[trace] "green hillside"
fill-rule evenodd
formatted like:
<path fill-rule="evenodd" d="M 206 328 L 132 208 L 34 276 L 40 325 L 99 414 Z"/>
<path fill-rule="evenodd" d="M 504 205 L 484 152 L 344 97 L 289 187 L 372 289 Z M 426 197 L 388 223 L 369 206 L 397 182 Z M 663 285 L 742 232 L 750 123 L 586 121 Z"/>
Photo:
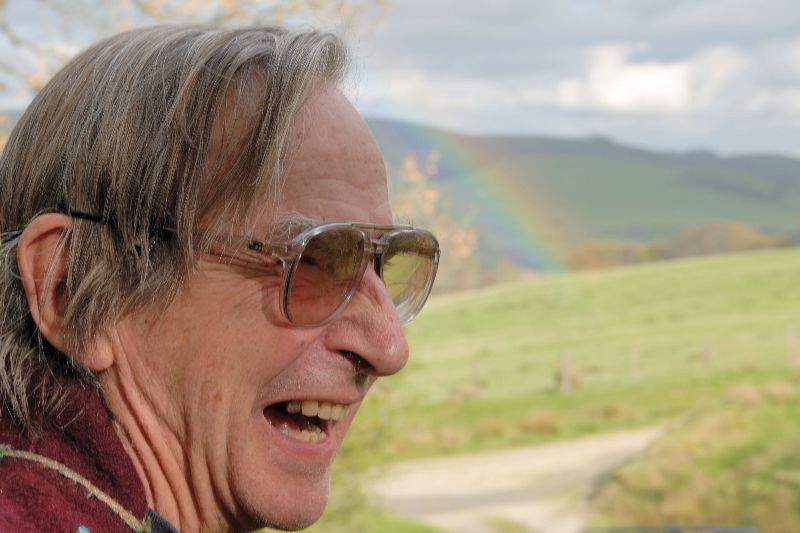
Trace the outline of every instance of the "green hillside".
<path fill-rule="evenodd" d="M 676 416 L 694 406 L 722 397 L 731 386 L 744 382 L 756 385 L 791 378 L 796 370 L 800 329 L 800 250 L 780 250 L 667 262 L 609 271 L 548 277 L 434 299 L 408 331 L 413 354 L 404 373 L 380 383 L 371 399 L 367 401 L 349 445 L 368 455 L 381 449 L 382 460 L 506 446 L 657 423 Z M 568 394 L 557 392 L 554 373 L 567 355 L 577 380 L 576 388 Z"/>
<path fill-rule="evenodd" d="M 796 207 L 800 202 L 800 163 L 798 163 L 797 187 L 788 189 L 784 195 L 772 190 L 777 188 L 764 177 L 740 169 L 731 163 L 710 161 L 693 169 L 678 158 L 641 158 L 617 155 L 585 153 L 569 155 L 520 156 L 487 169 L 488 174 L 528 183 L 528 191 L 532 196 L 542 191 L 559 205 L 568 208 L 579 236 L 588 239 L 610 239 L 646 241 L 673 236 L 685 227 L 715 220 L 732 220 L 743 221 L 761 228 L 778 231 L 793 231 L 800 222 Z"/>
<path fill-rule="evenodd" d="M 514 232 L 513 221 L 526 225 L 528 232 L 550 246 L 563 259 L 576 244 L 588 240 L 617 240 L 643 242 L 673 237 L 684 228 L 712 221 L 739 221 L 770 232 L 795 233 L 800 227 L 800 160 L 779 156 L 720 157 L 708 152 L 659 153 L 625 147 L 603 139 L 565 140 L 537 137 L 478 137 L 461 135 L 417 125 L 374 120 L 370 124 L 393 172 L 397 172 L 405 155 L 411 154 L 423 160 L 432 149 L 439 153 L 439 180 L 459 209 L 478 213 L 474 219 L 481 241 L 481 252 L 489 261 L 517 249 L 528 250 L 528 256 L 514 256 L 514 260 L 532 267 L 540 267 L 531 244 Z"/>

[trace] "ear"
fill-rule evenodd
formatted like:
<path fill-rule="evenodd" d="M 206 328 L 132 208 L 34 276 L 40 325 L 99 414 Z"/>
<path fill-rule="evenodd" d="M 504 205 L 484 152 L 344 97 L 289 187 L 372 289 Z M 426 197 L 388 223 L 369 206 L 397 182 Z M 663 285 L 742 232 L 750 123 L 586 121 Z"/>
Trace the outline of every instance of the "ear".
<path fill-rule="evenodd" d="M 17 261 L 31 316 L 40 332 L 54 347 L 63 352 L 66 350 L 63 331 L 63 319 L 66 306 L 65 293 L 66 261 L 66 236 L 72 220 L 66 215 L 51 213 L 36 217 L 25 229 L 20 238 L 17 251 Z"/>
<path fill-rule="evenodd" d="M 67 346 L 64 328 L 64 318 L 67 305 L 66 294 L 66 268 L 68 256 L 67 235 L 72 223 L 71 217 L 56 213 L 48 213 L 37 217 L 26 227 L 20 238 L 17 251 L 17 263 L 31 316 L 41 334 L 54 348 L 71 357 L 75 357 Z M 91 370 L 102 370 L 110 364 L 102 341 L 94 344 L 78 361 Z"/>

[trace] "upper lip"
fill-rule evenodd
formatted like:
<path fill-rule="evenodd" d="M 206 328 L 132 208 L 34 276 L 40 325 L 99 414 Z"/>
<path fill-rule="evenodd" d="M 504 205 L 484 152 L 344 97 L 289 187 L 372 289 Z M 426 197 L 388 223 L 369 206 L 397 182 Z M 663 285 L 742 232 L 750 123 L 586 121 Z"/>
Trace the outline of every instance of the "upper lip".
<path fill-rule="evenodd" d="M 363 400 L 362 396 L 355 398 L 352 397 L 346 398 L 340 396 L 335 398 L 330 396 L 326 397 L 313 394 L 305 395 L 299 394 L 272 402 L 266 406 L 284 403 L 295 400 L 303 401 L 308 400 L 320 402 L 327 402 L 332 404 L 351 405 L 359 402 Z"/>

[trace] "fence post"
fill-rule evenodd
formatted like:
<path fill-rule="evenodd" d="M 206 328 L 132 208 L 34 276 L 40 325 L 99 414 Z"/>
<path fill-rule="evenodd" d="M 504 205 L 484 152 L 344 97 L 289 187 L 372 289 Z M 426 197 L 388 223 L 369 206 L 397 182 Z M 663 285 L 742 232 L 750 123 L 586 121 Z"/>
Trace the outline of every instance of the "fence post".
<path fill-rule="evenodd" d="M 798 363 L 797 334 L 794 327 L 788 327 L 786 331 L 786 338 L 787 360 L 790 366 L 797 367 Z"/>
<path fill-rule="evenodd" d="M 630 364 L 629 375 L 631 380 L 637 382 L 640 380 L 640 350 L 639 346 L 634 346 L 630 353 Z"/>
<path fill-rule="evenodd" d="M 560 360 L 558 372 L 558 384 L 559 392 L 564 393 L 569 393 L 572 387 L 571 378 L 572 370 L 570 360 L 570 353 L 567 351 L 563 351 L 560 356 Z"/>

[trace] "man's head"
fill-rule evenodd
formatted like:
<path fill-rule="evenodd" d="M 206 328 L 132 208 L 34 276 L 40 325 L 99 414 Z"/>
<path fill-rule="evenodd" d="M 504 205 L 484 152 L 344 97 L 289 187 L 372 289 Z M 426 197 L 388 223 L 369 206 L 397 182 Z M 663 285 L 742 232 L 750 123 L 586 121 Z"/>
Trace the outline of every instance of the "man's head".
<path fill-rule="evenodd" d="M 56 409 L 78 382 L 97 383 L 133 453 L 151 501 L 190 493 L 202 523 L 295 528 L 310 524 L 324 509 L 331 461 L 360 402 L 375 377 L 394 373 L 406 364 L 407 347 L 395 309 L 400 293 L 389 292 L 377 273 L 399 271 L 388 259 L 341 277 L 354 286 L 338 315 L 313 327 L 298 327 L 286 312 L 286 301 L 302 301 L 296 274 L 317 259 L 331 255 L 339 273 L 357 258 L 372 261 L 374 230 L 345 234 L 364 248 L 354 255 L 329 244 L 312 253 L 296 236 L 313 224 L 352 221 L 375 225 L 392 224 L 383 160 L 367 126 L 335 86 L 344 70 L 345 54 L 337 38 L 317 33 L 292 34 L 280 29 L 219 30 L 163 27 L 127 33 L 94 46 L 63 69 L 32 103 L 10 138 L 0 164 L 0 231 L 3 235 L 0 280 L 0 394 L 5 412 L 30 429 L 33 411 Z M 428 275 L 435 274 L 435 241 L 423 243 L 429 253 Z M 252 243 L 266 241 L 284 251 L 256 250 Z"/>

